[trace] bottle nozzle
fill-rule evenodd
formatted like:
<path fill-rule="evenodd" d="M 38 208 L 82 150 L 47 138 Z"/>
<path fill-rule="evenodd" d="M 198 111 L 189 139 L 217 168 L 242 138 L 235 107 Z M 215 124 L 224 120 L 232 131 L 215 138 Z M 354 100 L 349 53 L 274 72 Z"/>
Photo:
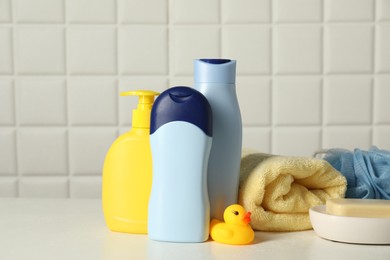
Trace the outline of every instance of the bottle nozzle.
<path fill-rule="evenodd" d="M 121 96 L 130 96 L 128 95 L 134 96 L 138 96 L 139 98 L 139 104 L 153 104 L 155 96 L 159 95 L 160 93 L 154 91 L 146 90 L 137 90 L 133 91 L 129 91 L 120 93 Z"/>
<path fill-rule="evenodd" d="M 154 102 L 155 96 L 159 95 L 160 93 L 154 91 L 146 90 L 137 90 L 133 91 L 129 91 L 120 93 L 121 96 L 138 96 L 139 98 L 137 109 L 133 110 L 132 126 L 134 127 L 149 128 L 150 126 L 150 115 L 152 106 Z"/>

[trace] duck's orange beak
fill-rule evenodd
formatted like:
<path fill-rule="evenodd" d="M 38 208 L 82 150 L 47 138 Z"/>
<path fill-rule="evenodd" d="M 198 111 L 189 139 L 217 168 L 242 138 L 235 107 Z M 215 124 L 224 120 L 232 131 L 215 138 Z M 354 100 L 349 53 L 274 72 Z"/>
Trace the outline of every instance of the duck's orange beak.
<path fill-rule="evenodd" d="M 247 224 L 251 222 L 251 212 L 247 212 L 244 216 L 242 220 L 245 224 Z"/>

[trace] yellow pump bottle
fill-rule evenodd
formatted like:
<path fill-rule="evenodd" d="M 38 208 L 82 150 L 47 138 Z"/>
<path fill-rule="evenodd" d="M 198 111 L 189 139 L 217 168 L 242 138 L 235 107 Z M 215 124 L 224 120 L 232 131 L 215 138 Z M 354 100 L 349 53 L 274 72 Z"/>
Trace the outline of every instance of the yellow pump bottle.
<path fill-rule="evenodd" d="M 149 133 L 150 127 L 150 115 L 155 96 L 160 93 L 152 91 L 146 91 L 141 90 L 120 93 L 124 96 L 130 95 L 139 96 L 139 101 L 137 109 L 133 110 L 132 117 L 132 129 L 128 132 L 118 137 L 114 142 L 108 151 L 104 163 L 103 170 L 102 193 L 102 203 L 104 216 L 109 230 L 121 232 L 147 234 L 147 228 L 148 204 L 152 181 L 152 158 L 151 154 Z"/>

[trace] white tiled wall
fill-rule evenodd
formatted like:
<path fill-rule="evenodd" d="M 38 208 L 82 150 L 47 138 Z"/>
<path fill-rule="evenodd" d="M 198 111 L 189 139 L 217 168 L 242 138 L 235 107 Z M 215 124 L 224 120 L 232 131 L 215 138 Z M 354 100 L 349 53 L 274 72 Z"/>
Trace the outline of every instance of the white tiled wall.
<path fill-rule="evenodd" d="M 162 91 L 172 85 L 192 85 L 192 59 L 204 57 L 220 57 L 238 59 L 237 89 L 244 125 L 244 146 L 275 154 L 311 156 L 316 149 L 338 147 L 367 149 L 373 145 L 390 150 L 390 0 L 158 0 L 0 0 L 0 197 L 100 197 L 102 163 L 107 149 L 116 137 L 131 128 L 131 112 L 137 100 L 117 95 L 121 91 L 141 88 Z"/>

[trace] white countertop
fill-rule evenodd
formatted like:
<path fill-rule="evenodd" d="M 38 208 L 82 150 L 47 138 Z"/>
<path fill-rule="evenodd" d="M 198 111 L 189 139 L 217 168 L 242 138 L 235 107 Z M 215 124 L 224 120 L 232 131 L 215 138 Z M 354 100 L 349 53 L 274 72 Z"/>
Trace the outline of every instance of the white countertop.
<path fill-rule="evenodd" d="M 157 242 L 148 239 L 147 235 L 135 235 L 111 232 L 106 228 L 102 213 L 100 200 L 48 199 L 0 199 L 0 260 L 47 259 L 108 259 L 112 260 L 121 259 L 186 259 L 289 259 L 351 259 L 355 260 L 360 259 L 390 259 L 390 246 L 382 245 L 366 245 L 346 244 L 325 240 L 319 237 L 312 231 L 284 233 L 276 233 L 256 232 L 254 244 L 245 246 L 233 246 L 221 244 L 211 241 L 195 244 Z"/>

